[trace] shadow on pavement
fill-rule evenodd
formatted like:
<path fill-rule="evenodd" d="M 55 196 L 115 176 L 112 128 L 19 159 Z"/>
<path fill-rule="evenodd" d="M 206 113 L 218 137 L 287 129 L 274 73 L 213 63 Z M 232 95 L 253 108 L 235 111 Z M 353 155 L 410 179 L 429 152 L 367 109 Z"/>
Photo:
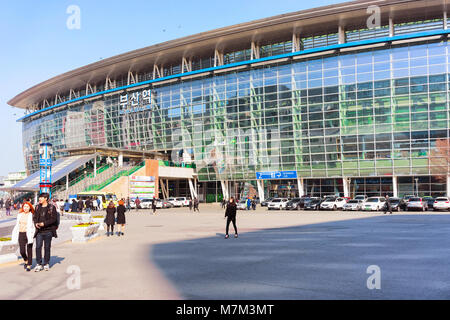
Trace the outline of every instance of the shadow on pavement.
<path fill-rule="evenodd" d="M 396 299 L 450 299 L 450 215 L 397 215 L 393 214 L 360 219 L 282 228 L 275 228 L 252 232 L 240 231 L 239 238 L 224 239 L 224 234 L 218 233 L 211 237 L 152 245 L 150 258 L 161 270 L 185 299 Z M 378 265 L 381 271 L 381 289 L 368 290 L 367 279 L 373 274 L 366 271 L 370 265 Z"/>

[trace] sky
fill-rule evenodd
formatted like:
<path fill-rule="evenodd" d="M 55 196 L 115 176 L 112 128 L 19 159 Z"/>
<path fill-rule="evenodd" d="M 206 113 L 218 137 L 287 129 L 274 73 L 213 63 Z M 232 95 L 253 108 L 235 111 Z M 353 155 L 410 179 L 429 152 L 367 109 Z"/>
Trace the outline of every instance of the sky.
<path fill-rule="evenodd" d="M 184 1 L 174 0 L 157 1 L 149 0 L 82 0 L 78 1 L 52 0 L 19 0 L 17 1 L 3 1 L 0 5 L 0 36 L 1 42 L 0 63 L 0 176 L 6 176 L 8 173 L 25 169 L 22 147 L 22 124 L 15 121 L 24 115 L 24 110 L 9 106 L 7 102 L 16 95 L 33 86 L 50 78 L 85 65 L 116 55 L 155 44 L 206 31 L 281 14 L 327 5 L 339 3 L 344 1 L 326 0 L 305 1 L 299 0 L 229 0 L 225 1 L 197 0 Z M 80 29 L 69 29 L 66 24 L 74 12 L 66 13 L 70 5 L 77 5 L 80 10 Z"/>

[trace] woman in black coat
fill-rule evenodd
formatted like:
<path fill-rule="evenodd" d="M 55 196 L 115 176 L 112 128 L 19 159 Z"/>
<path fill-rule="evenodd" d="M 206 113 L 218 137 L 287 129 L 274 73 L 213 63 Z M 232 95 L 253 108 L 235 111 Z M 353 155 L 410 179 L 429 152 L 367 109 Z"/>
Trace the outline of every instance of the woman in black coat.
<path fill-rule="evenodd" d="M 112 202 L 111 200 L 107 208 L 106 209 L 106 216 L 104 222 L 106 223 L 107 227 L 107 236 L 109 237 L 110 234 L 109 231 L 111 228 L 111 235 L 115 234 L 114 233 L 115 216 L 116 210 L 113 200 Z"/>
<path fill-rule="evenodd" d="M 125 204 L 123 200 L 121 200 L 119 201 L 119 205 L 117 208 L 117 216 L 118 232 L 118 236 L 122 235 L 123 236 L 124 235 L 123 230 L 124 230 L 126 221 L 125 216 L 126 209 L 124 205 Z"/>
<path fill-rule="evenodd" d="M 229 225 L 232 221 L 235 232 L 235 239 L 236 237 L 237 239 L 238 235 L 236 224 L 236 217 L 237 207 L 233 197 L 231 197 L 229 202 L 227 205 L 225 212 L 225 217 L 227 218 L 225 239 L 229 239 L 229 233 L 228 235 L 229 229 Z"/>

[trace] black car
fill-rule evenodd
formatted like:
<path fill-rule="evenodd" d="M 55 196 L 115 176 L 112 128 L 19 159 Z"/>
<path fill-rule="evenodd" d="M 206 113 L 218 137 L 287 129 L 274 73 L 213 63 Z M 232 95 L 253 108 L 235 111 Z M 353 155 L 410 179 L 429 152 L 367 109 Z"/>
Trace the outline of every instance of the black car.
<path fill-rule="evenodd" d="M 393 198 L 389 198 L 391 204 L 392 210 L 393 211 L 398 211 L 405 210 L 406 208 L 406 203 L 403 199 L 397 198 L 391 197 Z"/>
<path fill-rule="evenodd" d="M 423 197 L 423 200 L 427 202 L 428 204 L 428 209 L 426 210 L 433 210 L 433 208 L 435 200 L 433 197 Z"/>
<path fill-rule="evenodd" d="M 295 198 L 291 200 L 286 204 L 286 210 L 300 210 L 301 206 L 300 207 L 301 199 L 302 198 Z"/>
<path fill-rule="evenodd" d="M 309 201 L 305 203 L 304 209 L 307 210 L 319 210 L 320 208 L 320 203 L 323 201 L 320 199 L 309 199 Z"/>

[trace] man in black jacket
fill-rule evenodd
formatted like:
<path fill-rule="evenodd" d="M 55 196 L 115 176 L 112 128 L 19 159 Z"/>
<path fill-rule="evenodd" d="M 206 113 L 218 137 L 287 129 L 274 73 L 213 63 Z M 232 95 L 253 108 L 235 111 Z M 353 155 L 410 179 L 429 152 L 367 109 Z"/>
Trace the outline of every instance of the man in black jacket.
<path fill-rule="evenodd" d="M 384 213 L 385 215 L 387 211 L 389 211 L 391 215 L 392 213 L 392 206 L 390 202 L 389 196 L 387 195 L 386 194 L 385 199 Z"/>
<path fill-rule="evenodd" d="M 51 245 L 52 237 L 56 237 L 57 219 L 58 221 L 57 212 L 55 206 L 49 203 L 48 204 L 49 194 L 47 193 L 41 193 L 39 196 L 39 203 L 36 207 L 34 217 L 33 215 L 33 220 L 36 227 L 35 235 L 36 241 L 36 257 L 37 265 L 34 272 L 38 272 L 43 269 L 48 272 L 49 268 L 49 264 L 51 253 Z M 44 267 L 42 267 L 42 247 L 44 243 Z"/>
<path fill-rule="evenodd" d="M 235 239 L 236 237 L 237 239 L 238 235 L 236 224 L 236 217 L 237 207 L 233 197 L 231 197 L 229 202 L 227 205 L 225 212 L 225 217 L 227 218 L 225 239 L 229 239 L 229 233 L 228 235 L 229 229 L 229 225 L 232 221 L 235 232 Z"/>

